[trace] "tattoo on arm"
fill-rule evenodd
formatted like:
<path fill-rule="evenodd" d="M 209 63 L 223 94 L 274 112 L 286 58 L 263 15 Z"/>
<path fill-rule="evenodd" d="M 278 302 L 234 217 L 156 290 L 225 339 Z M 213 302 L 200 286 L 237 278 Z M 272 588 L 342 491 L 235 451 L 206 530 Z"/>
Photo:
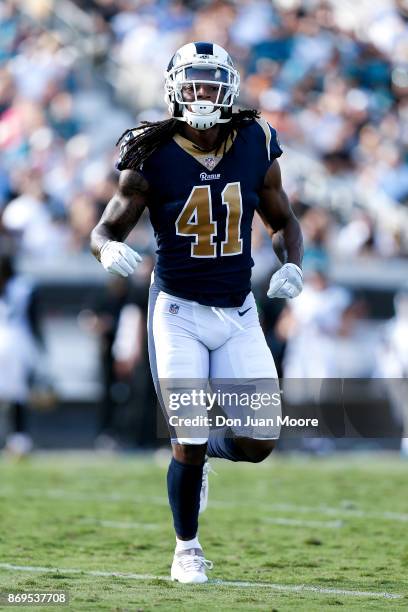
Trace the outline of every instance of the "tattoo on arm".
<path fill-rule="evenodd" d="M 148 183 L 140 173 L 130 170 L 126 170 L 121 173 L 117 191 L 107 205 L 99 222 L 92 232 L 91 237 L 91 250 L 95 257 L 100 261 L 100 252 L 104 244 L 110 240 L 123 241 L 138 221 L 146 206 L 149 188 Z"/>
<path fill-rule="evenodd" d="M 119 179 L 119 190 L 123 196 L 127 197 L 131 197 L 137 194 L 146 196 L 149 190 L 149 186 L 146 180 L 143 175 L 136 171 L 132 170 L 125 170 L 120 173 Z"/>

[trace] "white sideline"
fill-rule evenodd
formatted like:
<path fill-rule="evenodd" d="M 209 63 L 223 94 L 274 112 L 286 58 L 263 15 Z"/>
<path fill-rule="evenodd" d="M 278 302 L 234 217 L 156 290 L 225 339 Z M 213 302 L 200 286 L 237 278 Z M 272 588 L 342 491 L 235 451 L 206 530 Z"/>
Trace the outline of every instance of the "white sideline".
<path fill-rule="evenodd" d="M 339 520 L 335 521 L 320 521 L 295 519 L 284 517 L 264 517 L 260 521 L 274 524 L 305 527 L 314 527 L 321 528 L 338 529 L 343 526 L 343 522 Z M 91 524 L 109 528 L 128 529 L 153 530 L 161 527 L 157 524 L 125 521 L 115 521 L 102 519 L 98 519 L 93 517 L 80 518 L 80 523 Z"/>
<path fill-rule="evenodd" d="M 338 589 L 304 585 L 288 585 L 260 582 L 217 580 L 209 580 L 208 585 L 217 585 L 235 587 L 257 587 L 286 592 L 299 592 L 304 591 L 322 594 L 341 595 L 355 597 L 371 597 L 385 599 L 401 599 L 404 595 L 384 592 L 374 592 L 342 589 Z M 0 569 L 11 571 L 20 572 L 50 573 L 73 574 L 81 574 L 89 576 L 126 578 L 130 580 L 158 580 L 171 581 L 170 576 L 158 576 L 147 574 L 139 574 L 116 572 L 112 572 L 93 570 L 85 570 L 74 568 L 55 568 L 36 566 L 22 566 L 5 563 L 0 563 Z"/>
<path fill-rule="evenodd" d="M 408 522 L 408 514 L 389 511 L 380 512 L 376 512 L 354 509 L 356 508 L 339 508 L 327 506 L 302 506 L 291 503 L 279 503 L 275 504 L 258 504 L 258 507 L 263 507 L 278 510 L 293 512 L 320 514 L 325 514 L 333 516 L 337 516 L 345 518 L 349 517 L 358 518 L 367 518 L 385 520 L 389 520 L 393 522 Z M 223 504 L 223 502 L 215 502 Z M 233 502 L 225 502 L 229 504 Z"/>
<path fill-rule="evenodd" d="M 379 512 L 375 512 L 350 508 L 333 507 L 324 505 L 320 506 L 304 506 L 291 503 L 270 503 L 259 502 L 256 507 L 268 511 L 279 511 L 296 512 L 304 514 L 324 514 L 341 518 L 355 518 L 385 520 L 393 522 L 408 522 L 408 514 L 389 511 Z M 149 503 L 168 506 L 168 499 L 163 496 L 140 496 L 124 495 L 119 493 L 105 494 L 72 492 L 61 489 L 26 489 L 23 491 L 16 490 L 11 487 L 0 487 L 0 495 L 12 495 L 18 493 L 24 493 L 29 496 L 32 495 L 45 497 L 84 500 L 88 500 L 93 499 L 103 501 L 108 501 L 115 502 L 126 501 L 134 503 Z M 238 504 L 242 506 L 253 506 L 255 503 L 242 500 L 231 501 L 210 499 L 210 506 L 217 508 L 223 508 L 234 507 Z"/>

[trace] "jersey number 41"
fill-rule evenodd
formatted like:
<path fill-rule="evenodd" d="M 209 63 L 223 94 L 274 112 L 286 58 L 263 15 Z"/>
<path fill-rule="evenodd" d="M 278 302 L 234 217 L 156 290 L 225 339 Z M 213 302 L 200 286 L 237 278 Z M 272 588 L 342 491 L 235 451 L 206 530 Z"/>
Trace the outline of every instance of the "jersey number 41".
<path fill-rule="evenodd" d="M 216 244 L 214 240 L 217 234 L 217 222 L 213 220 L 211 192 L 210 185 L 206 186 L 194 186 L 185 204 L 176 221 L 176 234 L 182 236 L 195 236 L 191 244 L 191 257 L 216 258 Z M 221 244 L 221 256 L 232 256 L 242 253 L 242 238 L 240 238 L 240 226 L 242 215 L 242 202 L 240 182 L 227 183 L 221 194 L 222 202 L 227 208 L 225 239 Z"/>

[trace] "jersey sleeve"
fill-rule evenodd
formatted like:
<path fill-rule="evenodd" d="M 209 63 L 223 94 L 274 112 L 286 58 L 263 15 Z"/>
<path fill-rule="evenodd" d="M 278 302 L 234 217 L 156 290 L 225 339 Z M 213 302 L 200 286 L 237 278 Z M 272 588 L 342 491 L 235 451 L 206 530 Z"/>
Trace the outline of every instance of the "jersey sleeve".
<path fill-rule="evenodd" d="M 125 159 L 126 154 L 128 150 L 130 142 L 131 142 L 135 135 L 135 131 L 129 130 L 119 141 L 117 144 L 119 144 L 119 153 L 118 158 L 115 164 L 116 169 L 120 171 L 127 169 L 127 165 Z"/>
<path fill-rule="evenodd" d="M 143 130 L 139 128 L 133 130 L 129 130 L 118 142 L 119 146 L 119 155 L 117 160 L 115 164 L 115 168 L 120 171 L 128 169 L 128 165 L 129 161 L 126 158 L 126 154 L 133 139 L 138 135 L 140 135 Z M 144 176 L 143 166 L 143 162 L 138 168 L 130 168 L 136 170 Z"/>
<path fill-rule="evenodd" d="M 281 147 L 279 141 L 276 130 L 264 119 L 262 117 L 256 120 L 258 124 L 262 130 L 261 141 L 265 147 L 265 153 L 266 157 L 265 159 L 267 169 L 273 162 L 273 161 L 281 156 L 283 152 Z"/>

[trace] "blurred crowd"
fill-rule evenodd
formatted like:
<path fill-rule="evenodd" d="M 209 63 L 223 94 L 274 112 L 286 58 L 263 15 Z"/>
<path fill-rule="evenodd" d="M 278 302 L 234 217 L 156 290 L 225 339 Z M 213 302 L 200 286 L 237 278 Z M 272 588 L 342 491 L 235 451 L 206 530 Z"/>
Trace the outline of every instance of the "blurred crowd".
<path fill-rule="evenodd" d="M 7 237 L 20 253 L 43 259 L 88 250 L 88 234 L 115 189 L 115 143 L 123 129 L 137 124 L 139 120 L 166 117 L 163 99 L 163 72 L 176 48 L 189 40 L 213 40 L 230 50 L 242 76 L 240 105 L 258 108 L 276 128 L 286 153 L 282 159 L 285 185 L 302 220 L 307 246 L 306 258 L 370 256 L 390 257 L 408 254 L 408 146 L 408 0 L 363 1 L 358 3 L 321 0 L 190 0 L 97 0 L 29 1 L 3 0 L 0 9 L 0 237 Z M 138 237 L 139 249 L 154 252 L 154 243 L 146 231 Z"/>
<path fill-rule="evenodd" d="M 287 376 L 365 376 L 376 371 L 375 355 L 370 348 L 364 358 L 354 350 L 357 345 L 371 347 L 363 324 L 367 307 L 344 289 L 331 286 L 326 271 L 332 262 L 408 257 L 408 0 L 342 0 L 74 0 L 2 0 L 0 10 L 0 249 L 42 265 L 89 252 L 89 234 L 117 185 L 115 142 L 124 130 L 144 120 L 164 119 L 168 114 L 163 101 L 163 73 L 176 48 L 192 40 L 212 40 L 229 50 L 241 75 L 240 107 L 257 108 L 277 130 L 285 153 L 281 159 L 285 187 L 302 225 L 305 247 L 306 289 L 299 299 L 274 318 L 269 342 L 276 348 L 287 347 L 282 367 Z M 263 283 L 278 264 L 271 256 L 270 242 L 261 224 L 254 220 L 254 283 Z M 128 240 L 145 258 L 139 277 L 146 284 L 153 264 L 155 245 L 147 218 L 143 218 Z M 308 361 L 311 346 L 320 348 Z M 406 339 L 406 312 L 401 331 Z"/>

